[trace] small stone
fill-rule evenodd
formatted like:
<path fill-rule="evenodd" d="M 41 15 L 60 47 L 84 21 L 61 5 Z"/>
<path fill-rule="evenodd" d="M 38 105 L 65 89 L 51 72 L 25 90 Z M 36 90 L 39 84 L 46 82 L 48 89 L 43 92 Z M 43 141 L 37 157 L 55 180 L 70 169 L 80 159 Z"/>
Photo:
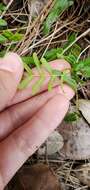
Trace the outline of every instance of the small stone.
<path fill-rule="evenodd" d="M 83 118 L 78 119 L 76 122 L 72 123 L 69 123 L 69 124 L 65 122 L 62 123 L 58 129 L 59 133 L 63 136 L 64 141 L 64 145 L 62 149 L 61 148 L 60 153 L 64 159 L 71 159 L 76 160 L 89 159 L 90 157 L 90 130 L 89 126 L 85 121 Z"/>
<path fill-rule="evenodd" d="M 90 125 L 90 100 L 80 99 L 79 98 L 78 103 L 79 109 L 86 120 Z"/>
<path fill-rule="evenodd" d="M 60 150 L 63 146 L 64 144 L 63 137 L 60 135 L 62 134 L 60 134 L 56 131 L 54 131 L 49 137 L 47 140 L 46 145 L 46 146 L 44 145 L 38 150 L 38 154 L 41 155 L 45 155 L 46 151 L 47 151 L 47 155 L 49 155 L 49 156 L 54 154 L 60 151 Z M 47 147 L 47 149 L 45 148 Z"/>

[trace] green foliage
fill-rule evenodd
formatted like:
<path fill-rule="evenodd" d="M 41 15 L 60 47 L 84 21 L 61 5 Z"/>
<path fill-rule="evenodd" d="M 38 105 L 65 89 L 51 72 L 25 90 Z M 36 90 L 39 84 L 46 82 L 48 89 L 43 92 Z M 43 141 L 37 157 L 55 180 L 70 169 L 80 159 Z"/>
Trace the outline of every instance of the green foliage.
<path fill-rule="evenodd" d="M 40 62 L 36 53 L 33 53 L 33 58 L 35 65 L 40 73 L 41 70 L 41 67 Z"/>
<path fill-rule="evenodd" d="M 78 83 L 82 85 L 85 80 L 90 77 L 90 58 L 85 59 L 83 60 L 79 60 L 79 56 L 81 52 L 81 48 L 78 44 L 74 43 L 75 44 L 70 47 L 69 51 L 65 51 L 65 50 L 70 44 L 76 40 L 77 34 L 73 33 L 75 34 L 70 34 L 67 40 L 67 43 L 62 46 L 64 47 L 58 48 L 54 48 L 50 50 L 47 51 L 44 56 L 39 59 L 36 53 L 32 53 L 34 54 L 31 56 L 27 56 L 21 57 L 24 65 L 24 67 L 27 73 L 27 76 L 25 77 L 24 78 L 19 85 L 19 88 L 20 90 L 27 87 L 30 82 L 34 79 L 34 77 L 37 77 L 37 81 L 36 82 L 33 86 L 32 89 L 32 93 L 34 94 L 38 92 L 43 84 L 45 79 L 44 73 L 42 69 L 42 67 L 49 73 L 50 77 L 50 79 L 48 83 L 48 90 L 51 91 L 54 83 L 57 78 L 60 80 L 60 85 L 61 83 L 63 88 L 63 83 L 65 83 L 67 84 L 76 91 L 77 91 L 78 87 Z M 71 74 L 66 70 L 61 72 L 61 71 L 53 69 L 49 63 L 49 61 L 51 61 L 57 59 L 57 58 L 61 59 L 62 58 L 69 62 L 71 65 Z M 6 42 L 14 40 L 16 41 L 21 39 L 23 35 L 19 33 L 18 32 L 14 33 L 9 30 L 4 30 L 0 36 L 0 44 L 6 43 Z M 33 73 L 32 67 L 34 67 L 36 66 L 38 72 L 37 76 L 35 76 L 35 73 Z M 1 51 L 0 54 L 1 58 L 5 53 L 5 51 Z M 64 54 L 62 53 L 65 52 Z M 83 81 L 82 79 L 83 76 Z"/>
<path fill-rule="evenodd" d="M 81 47 L 77 44 L 75 43 L 73 46 L 73 48 L 71 48 L 71 54 L 75 57 L 77 58 L 79 55 L 81 51 Z M 69 50 L 70 52 L 70 49 Z"/>
<path fill-rule="evenodd" d="M 21 82 L 18 87 L 19 90 L 21 90 L 25 88 L 27 88 L 27 87 L 29 83 L 33 78 L 32 76 L 33 75 L 29 76 L 23 80 Z"/>
<path fill-rule="evenodd" d="M 23 38 L 23 34 L 19 33 L 18 32 L 14 33 L 9 30 L 4 30 L 2 35 L 7 38 L 7 40 L 16 42 L 21 40 Z"/>
<path fill-rule="evenodd" d="M 64 119 L 66 123 L 70 123 L 75 122 L 78 118 L 78 116 L 76 112 L 72 112 L 74 113 L 68 113 L 65 118 L 66 119 Z"/>
<path fill-rule="evenodd" d="M 2 44 L 3 42 L 3 44 L 7 42 L 13 42 L 11 41 L 16 42 L 17 42 L 21 40 L 23 38 L 23 34 L 19 33 L 18 32 L 14 33 L 9 30 L 4 30 L 0 35 L 0 44 Z M 3 26 L 4 26 L 4 25 L 3 24 Z"/>
<path fill-rule="evenodd" d="M 79 60 L 78 58 L 81 52 L 81 48 L 78 44 L 74 43 L 70 49 L 68 49 L 70 50 L 64 53 L 66 54 L 63 54 L 64 50 L 73 42 L 76 40 L 77 35 L 76 34 L 73 34 L 69 35 L 67 43 L 61 48 L 55 48 L 50 50 L 46 52 L 45 56 L 43 57 L 39 60 L 37 54 L 35 53 L 34 52 L 33 56 L 27 57 L 23 57 L 22 60 L 24 61 L 25 65 L 25 70 L 28 72 L 29 76 L 27 79 L 24 79 L 21 84 L 21 88 L 22 88 L 28 85 L 28 81 L 29 81 L 33 78 L 31 77 L 30 79 L 30 76 L 36 77 L 30 72 L 33 70 L 29 70 L 31 65 L 32 64 L 36 66 L 38 70 L 39 74 L 39 78 L 35 84 L 34 85 L 32 89 L 33 94 L 35 94 L 40 88 L 42 86 L 45 79 L 44 73 L 42 71 L 41 64 L 49 74 L 50 76 L 50 80 L 48 83 L 48 90 L 51 91 L 53 87 L 54 82 L 57 78 L 57 76 L 60 81 L 60 85 L 61 83 L 63 88 L 63 83 L 65 83 L 69 85 L 70 87 L 76 91 L 77 91 L 78 87 L 78 83 L 82 85 L 85 80 L 90 77 L 90 58 L 88 58 L 84 60 Z M 60 72 L 62 71 L 52 69 L 51 65 L 47 61 L 54 60 L 57 58 L 62 58 L 69 62 L 71 65 L 71 75 L 67 70 Z M 83 80 L 82 81 L 82 76 L 85 79 Z"/>
<path fill-rule="evenodd" d="M 73 42 L 74 42 L 77 36 L 77 33 L 73 33 L 68 35 L 68 39 L 66 43 L 65 43 L 63 48 L 65 49 L 66 48 Z"/>
<path fill-rule="evenodd" d="M 24 35 L 17 32 L 11 37 L 11 41 L 17 42 L 18 41 L 22 40 L 22 39 Z"/>
<path fill-rule="evenodd" d="M 24 64 L 24 68 L 26 71 L 28 75 L 25 79 L 22 80 L 18 87 L 19 89 L 20 90 L 21 90 L 27 87 L 30 81 L 32 81 L 33 77 L 33 75 L 32 71 L 29 66 L 25 63 Z"/>
<path fill-rule="evenodd" d="M 57 54 L 61 54 L 63 52 L 63 48 L 54 48 L 46 52 L 45 57 L 47 61 L 51 61 L 57 59 Z"/>
<path fill-rule="evenodd" d="M 74 79 L 64 71 L 61 76 L 61 80 L 65 83 L 67 83 L 72 89 L 76 91 L 77 89 L 77 82 L 74 80 L 76 79 Z"/>
<path fill-rule="evenodd" d="M 49 34 L 51 27 L 54 22 L 56 22 L 56 21 L 61 14 L 72 5 L 73 5 L 73 0 L 55 0 L 55 4 L 47 18 L 45 22 L 44 23 L 44 28 L 43 30 L 44 34 L 47 34 L 45 35 Z"/>
<path fill-rule="evenodd" d="M 9 40 L 11 40 L 11 38 L 13 35 L 13 33 L 9 30 L 4 30 L 2 34 L 4 36 Z"/>
<path fill-rule="evenodd" d="M 25 63 L 24 64 L 24 68 L 27 72 L 29 76 L 30 76 L 34 75 L 32 73 L 32 71 L 29 66 Z"/>
<path fill-rule="evenodd" d="M 6 42 L 7 40 L 6 36 L 5 38 L 1 33 L 0 35 L 0 44 L 2 44 Z"/>
<path fill-rule="evenodd" d="M 44 67 L 48 72 L 50 74 L 51 78 L 48 84 L 48 91 L 51 91 L 53 86 L 53 84 L 57 76 L 53 73 L 53 69 L 52 68 L 45 58 L 42 57 L 41 60 L 41 62 Z"/>
<path fill-rule="evenodd" d="M 34 60 L 32 56 L 23 56 L 22 59 L 23 62 L 30 66 L 35 65 Z"/>
<path fill-rule="evenodd" d="M 52 69 L 50 65 L 50 63 L 49 65 L 46 59 L 42 57 L 41 60 L 41 62 L 42 64 L 49 73 L 52 74 Z"/>
<path fill-rule="evenodd" d="M 73 54 L 69 53 L 68 55 L 64 57 L 66 61 L 70 63 L 73 68 L 74 68 L 75 65 L 76 67 L 76 63 L 77 59 Z"/>
<path fill-rule="evenodd" d="M 1 50 L 0 53 L 0 58 L 4 57 L 6 52 L 5 50 Z"/>
<path fill-rule="evenodd" d="M 2 3 L 0 3 L 0 13 L 2 13 L 6 8 L 6 6 Z"/>
<path fill-rule="evenodd" d="M 6 27 L 7 26 L 7 22 L 3 19 L 0 18 L 0 29 L 2 27 Z"/>
<path fill-rule="evenodd" d="M 89 78 L 90 76 L 90 58 L 89 58 L 82 60 L 78 60 L 78 58 L 81 52 L 81 47 L 77 44 L 75 42 L 73 46 L 72 44 L 72 47 L 67 51 L 66 52 L 64 50 L 71 44 L 76 40 L 77 35 L 73 34 L 72 33 L 70 37 L 69 35 L 68 42 L 64 45 L 63 50 L 63 51 L 61 54 L 57 53 L 57 58 L 62 58 L 62 57 L 71 64 L 72 70 L 71 68 L 71 73 L 72 77 L 77 83 L 81 83 L 82 85 L 83 80 L 82 82 L 81 77 L 85 78 Z M 65 53 L 64 55 L 63 53 L 64 51 Z"/>
<path fill-rule="evenodd" d="M 79 61 L 79 65 L 78 63 L 75 68 L 75 72 L 76 72 L 84 77 L 89 78 L 90 76 L 90 57 L 84 60 Z"/>
<path fill-rule="evenodd" d="M 39 93 L 40 88 L 40 86 L 41 88 L 45 80 L 45 77 L 42 71 L 40 74 L 39 80 L 38 78 L 37 82 L 33 85 L 32 89 L 32 93 L 33 95 L 37 93 L 38 91 Z"/>

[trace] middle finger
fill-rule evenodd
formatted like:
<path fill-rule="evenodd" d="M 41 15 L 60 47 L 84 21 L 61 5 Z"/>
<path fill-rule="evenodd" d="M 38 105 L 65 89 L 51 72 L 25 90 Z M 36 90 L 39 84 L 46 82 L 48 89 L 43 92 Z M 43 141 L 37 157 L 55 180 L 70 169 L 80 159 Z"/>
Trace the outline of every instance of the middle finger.
<path fill-rule="evenodd" d="M 26 100 L 27 100 L 27 99 L 32 97 L 32 87 L 39 78 L 37 69 L 35 68 L 31 71 L 33 71 L 35 77 L 34 78 L 30 83 L 27 88 L 26 88 L 22 90 L 18 90 L 15 96 L 12 100 L 12 101 L 9 102 L 8 106 L 10 106 Z M 56 69 L 57 70 L 62 71 L 66 69 L 70 69 L 69 70 L 71 69 L 70 64 L 66 61 L 62 59 L 58 60 L 60 59 L 52 61 L 49 63 L 51 65 L 52 69 Z M 45 80 L 42 87 L 41 88 L 39 92 L 40 93 L 46 90 L 47 90 L 49 79 L 50 81 L 50 76 L 48 72 L 45 71 L 45 70 L 44 68 L 45 75 Z M 56 86 L 60 83 L 58 79 L 57 80 L 54 84 L 54 86 Z"/>
<path fill-rule="evenodd" d="M 64 93 L 61 88 L 62 87 L 56 87 L 50 92 L 47 91 L 26 101 L 12 106 L 0 114 L 0 141 L 4 139 L 6 137 L 13 131 L 17 128 L 24 124 L 27 121 L 32 117 L 33 117 L 38 110 L 45 104 L 46 104 L 48 100 L 49 100 L 54 96 L 58 94 L 63 94 L 61 95 L 66 96 L 66 98 L 70 100 L 73 97 L 74 93 L 72 89 L 66 85 L 64 85 L 63 87 Z"/>

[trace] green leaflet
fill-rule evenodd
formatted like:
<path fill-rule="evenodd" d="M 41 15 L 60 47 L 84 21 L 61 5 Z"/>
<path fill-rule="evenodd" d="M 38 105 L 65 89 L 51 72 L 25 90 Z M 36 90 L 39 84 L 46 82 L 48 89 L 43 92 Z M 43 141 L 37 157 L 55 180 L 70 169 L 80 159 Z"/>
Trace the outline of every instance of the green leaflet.
<path fill-rule="evenodd" d="M 33 58 L 35 65 L 37 68 L 40 73 L 41 71 L 41 66 L 40 62 L 36 53 L 33 53 Z"/>
<path fill-rule="evenodd" d="M 46 60 L 46 59 L 42 57 L 41 60 L 41 62 L 42 64 L 49 73 L 52 74 L 52 69 L 50 65 Z"/>
<path fill-rule="evenodd" d="M 20 33 L 16 32 L 17 33 L 14 33 L 9 30 L 4 30 L 3 32 L 3 36 L 4 36 L 10 41 L 14 41 L 15 42 L 20 41 L 23 37 L 24 35 Z"/>
<path fill-rule="evenodd" d="M 79 71 L 85 67 L 88 67 L 86 66 L 90 67 L 90 57 L 84 60 L 80 60 L 78 64 L 76 66 L 75 71 Z"/>
<path fill-rule="evenodd" d="M 24 68 L 27 72 L 29 76 L 32 76 L 33 75 L 32 71 L 29 66 L 25 63 L 24 64 Z"/>
<path fill-rule="evenodd" d="M 33 85 L 32 90 L 33 95 L 39 92 L 40 88 L 43 84 L 45 79 L 45 78 L 43 71 L 40 75 L 39 80 Z"/>
<path fill-rule="evenodd" d="M 62 72 L 58 70 L 53 69 L 52 72 L 53 75 L 57 77 L 61 77 Z"/>
<path fill-rule="evenodd" d="M 28 75 L 26 78 L 21 81 L 18 87 L 20 90 L 21 90 L 27 87 L 29 83 L 33 78 L 33 73 L 29 66 L 25 63 L 24 64 L 24 69 L 27 71 Z"/>
<path fill-rule="evenodd" d="M 51 91 L 53 87 L 53 83 L 54 83 L 57 76 L 53 75 L 52 75 L 50 80 L 48 84 L 48 91 Z"/>
<path fill-rule="evenodd" d="M 80 55 L 81 51 L 81 47 L 77 44 L 76 43 L 72 46 L 71 50 L 71 54 L 73 54 L 76 58 Z M 70 52 L 70 49 L 69 50 Z"/>
<path fill-rule="evenodd" d="M 77 59 L 74 55 L 70 53 L 70 54 L 64 57 L 66 61 L 70 63 L 73 68 L 76 67 L 76 63 Z"/>
<path fill-rule="evenodd" d="M 63 52 L 63 48 L 52 48 L 54 49 L 49 50 L 46 52 L 45 57 L 47 61 L 51 61 L 57 59 L 57 53 L 60 54 Z"/>
<path fill-rule="evenodd" d="M 7 22 L 3 19 L 0 18 L 0 27 L 6 27 L 7 26 Z"/>
<path fill-rule="evenodd" d="M 13 35 L 13 33 L 9 30 L 4 30 L 2 34 L 4 35 L 2 36 L 4 36 L 9 40 L 11 40 L 11 38 Z"/>
<path fill-rule="evenodd" d="M 2 44 L 6 42 L 7 40 L 6 36 L 5 38 L 1 33 L 0 35 L 0 44 Z"/>
<path fill-rule="evenodd" d="M 6 8 L 6 6 L 2 3 L 0 3 L 0 13 L 2 13 Z"/>
<path fill-rule="evenodd" d="M 75 42 L 76 36 L 77 38 L 77 33 L 73 33 L 75 32 L 71 33 L 68 35 L 68 43 L 71 44 L 74 40 Z"/>
<path fill-rule="evenodd" d="M 60 15 L 61 14 L 72 5 L 73 5 L 73 0 L 55 0 L 55 4 L 47 18 L 45 22 L 44 23 L 44 27 L 43 31 L 45 35 L 49 34 L 52 24 L 57 20 Z"/>
<path fill-rule="evenodd" d="M 66 83 L 75 91 L 77 90 L 77 85 L 76 81 L 72 78 L 71 79 L 71 75 L 70 77 L 66 72 L 67 71 L 64 71 L 61 76 L 61 80 Z"/>
<path fill-rule="evenodd" d="M 82 76 L 86 78 L 90 78 L 90 66 L 86 66 L 85 68 L 81 69 Z"/>
<path fill-rule="evenodd" d="M 5 56 L 6 51 L 5 50 L 1 50 L 0 53 L 0 57 L 4 58 L 3 57 Z"/>
<path fill-rule="evenodd" d="M 86 78 L 90 78 L 90 67 L 88 67 L 83 71 Z"/>
<path fill-rule="evenodd" d="M 24 35 L 17 32 L 11 37 L 11 41 L 17 42 L 18 41 L 22 40 L 22 39 Z"/>
<path fill-rule="evenodd" d="M 90 57 L 86 59 L 78 62 L 75 68 L 75 72 L 79 73 L 84 77 L 89 78 L 90 76 Z"/>
<path fill-rule="evenodd" d="M 22 56 L 22 61 L 28 65 L 31 66 L 35 65 L 34 60 L 32 56 L 24 56 L 23 58 Z"/>
<path fill-rule="evenodd" d="M 33 78 L 32 74 L 30 77 L 29 75 L 26 79 L 22 80 L 18 87 L 19 90 L 21 90 L 27 87 L 29 83 Z"/>
<path fill-rule="evenodd" d="M 77 33 L 72 33 L 68 35 L 68 37 L 67 41 L 64 46 L 63 48 L 65 49 L 73 42 L 74 42 L 77 36 Z"/>

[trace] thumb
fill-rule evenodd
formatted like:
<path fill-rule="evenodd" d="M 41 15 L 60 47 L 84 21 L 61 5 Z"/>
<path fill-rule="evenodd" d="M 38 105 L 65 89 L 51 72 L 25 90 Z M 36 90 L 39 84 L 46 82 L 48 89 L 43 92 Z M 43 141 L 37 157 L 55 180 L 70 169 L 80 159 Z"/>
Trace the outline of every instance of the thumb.
<path fill-rule="evenodd" d="M 21 60 L 19 56 L 15 53 L 7 53 L 5 57 L 0 59 L 0 111 L 2 111 L 7 105 L 8 101 L 10 101 L 13 97 L 17 89 L 17 87 L 21 79 L 23 72 L 23 65 Z"/>

